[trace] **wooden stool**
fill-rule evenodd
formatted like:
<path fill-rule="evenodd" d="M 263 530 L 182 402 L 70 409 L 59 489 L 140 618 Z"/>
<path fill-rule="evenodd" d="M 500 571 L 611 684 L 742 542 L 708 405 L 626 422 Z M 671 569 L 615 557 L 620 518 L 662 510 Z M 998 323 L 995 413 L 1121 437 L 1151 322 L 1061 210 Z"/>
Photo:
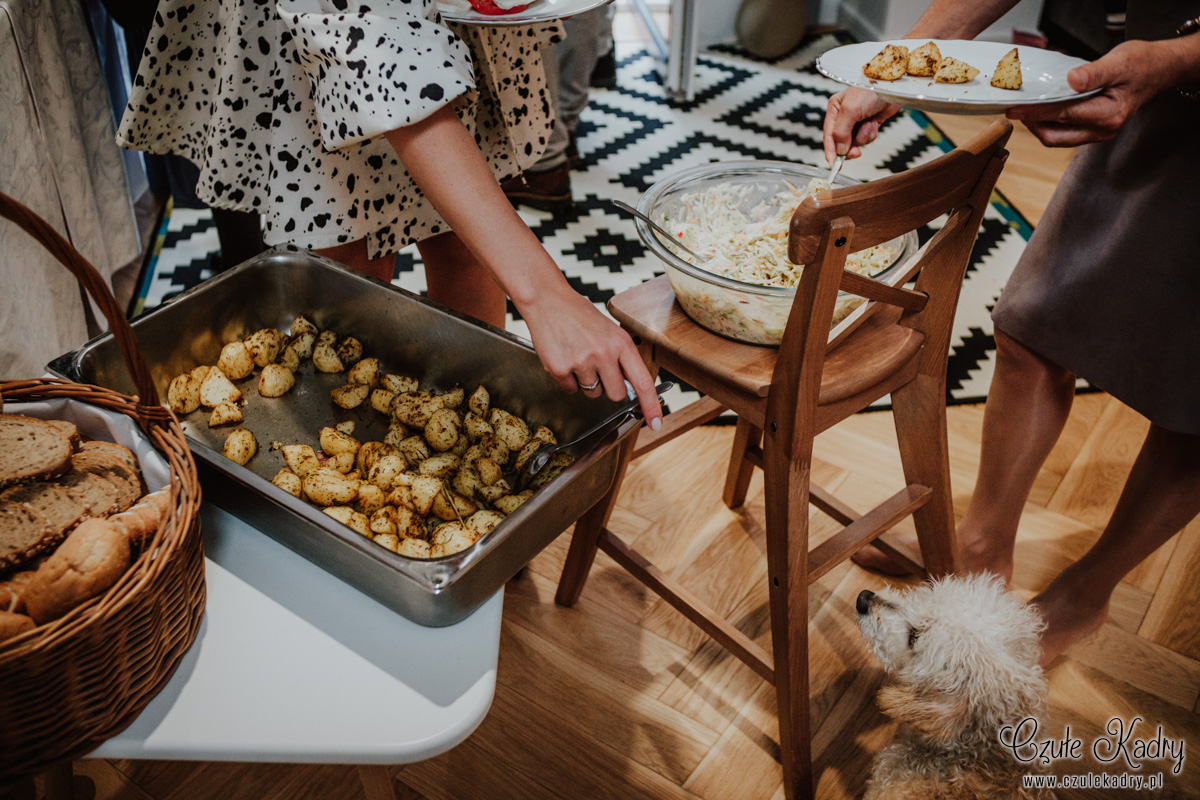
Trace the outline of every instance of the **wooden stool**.
<path fill-rule="evenodd" d="M 568 607 L 578 600 L 598 548 L 602 550 L 776 687 L 785 793 L 789 800 L 813 795 L 810 745 L 807 616 L 808 585 L 912 513 L 926 570 L 935 577 L 955 570 L 955 539 L 945 415 L 946 367 L 953 319 L 972 246 L 1004 161 L 1012 124 L 999 120 L 967 145 L 913 170 L 876 181 L 807 197 L 791 218 L 789 258 L 805 266 L 778 351 L 727 340 L 698 326 L 679 308 L 665 275 L 621 293 L 608 302 L 613 316 L 638 340 L 652 373 L 663 367 L 706 394 L 705 398 L 665 418 L 663 429 L 623 446 L 620 474 L 607 496 L 577 522 L 555 601 Z M 764 470 L 767 550 L 773 657 L 606 529 L 628 462 L 729 408 L 738 414 L 738 422 L 723 498 L 731 508 L 743 504 L 754 466 Z M 875 508 L 861 515 L 809 480 L 813 437 L 890 393 L 907 486 Z M 847 255 L 913 231 L 945 213 L 947 223 L 916 255 L 910 273 L 920 270 L 914 290 L 889 286 L 843 270 Z M 829 348 L 830 324 L 839 289 L 881 304 L 862 324 Z M 808 503 L 846 526 L 814 549 L 808 550 Z M 917 558 L 880 539 L 884 550 L 911 562 Z"/>

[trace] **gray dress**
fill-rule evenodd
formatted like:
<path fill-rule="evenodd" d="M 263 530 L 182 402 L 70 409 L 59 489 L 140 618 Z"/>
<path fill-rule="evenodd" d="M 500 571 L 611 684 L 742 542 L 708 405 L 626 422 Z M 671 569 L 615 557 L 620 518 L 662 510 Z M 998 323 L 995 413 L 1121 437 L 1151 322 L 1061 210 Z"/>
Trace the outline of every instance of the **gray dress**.
<path fill-rule="evenodd" d="M 1164 429 L 1200 435 L 1200 103 L 1169 89 L 1144 105 L 1113 140 L 1079 148 L 993 312 L 994 325 L 1025 345 L 1122 401 Z M 1127 18 L 1127 38 L 1168 39 L 1183 20 L 1200 15 L 1200 2 L 1130 0 Z"/>

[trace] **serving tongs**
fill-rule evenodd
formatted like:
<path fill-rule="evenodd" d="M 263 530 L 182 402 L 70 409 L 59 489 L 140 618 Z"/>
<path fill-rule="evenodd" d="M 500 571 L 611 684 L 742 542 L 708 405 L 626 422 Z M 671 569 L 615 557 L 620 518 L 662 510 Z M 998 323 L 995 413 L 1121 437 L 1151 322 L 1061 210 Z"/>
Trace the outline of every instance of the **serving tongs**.
<path fill-rule="evenodd" d="M 511 471 L 502 477 L 512 487 L 514 492 L 519 492 L 550 463 L 554 455 L 561 451 L 574 447 L 600 434 L 607 434 L 618 427 L 631 417 L 641 417 L 640 402 L 635 396 L 618 406 L 614 412 L 569 442 L 554 444 L 545 444 L 531 455 L 519 471 Z M 665 381 L 654 387 L 661 405 L 663 395 L 674 386 L 673 382 Z"/>
<path fill-rule="evenodd" d="M 693 257 L 699 263 L 703 263 L 708 260 L 686 246 L 652 219 L 635 208 L 619 200 L 611 199 L 607 201 L 617 209 L 625 213 L 641 220 L 649 226 L 666 245 L 675 247 Z"/>

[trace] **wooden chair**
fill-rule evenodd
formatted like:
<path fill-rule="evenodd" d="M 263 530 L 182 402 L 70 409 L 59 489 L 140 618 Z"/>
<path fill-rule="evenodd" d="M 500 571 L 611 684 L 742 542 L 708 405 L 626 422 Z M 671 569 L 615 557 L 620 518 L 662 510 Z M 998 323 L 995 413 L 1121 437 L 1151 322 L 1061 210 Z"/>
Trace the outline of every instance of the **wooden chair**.
<path fill-rule="evenodd" d="M 598 548 L 602 550 L 776 687 L 785 794 L 790 799 L 812 796 L 807 638 L 808 585 L 912 513 L 925 567 L 935 577 L 955 570 L 955 540 L 945 416 L 945 381 L 951 327 L 969 255 L 994 185 L 1004 165 L 1011 123 L 999 120 L 967 145 L 903 174 L 806 198 L 790 220 L 789 257 L 805 265 L 779 350 L 733 342 L 704 330 L 683 314 L 664 275 L 618 295 L 608 303 L 613 316 L 635 337 L 653 373 L 664 367 L 708 396 L 667 417 L 660 432 L 647 431 L 622 451 L 620 473 L 608 495 L 577 522 L 555 601 L 568 607 L 578 599 Z M 767 552 L 773 657 L 606 529 L 628 462 L 727 409 L 735 410 L 738 420 L 723 499 L 731 508 L 743 504 L 753 467 L 764 469 Z M 861 515 L 809 480 L 813 437 L 890 392 L 906 486 L 874 509 Z M 916 255 L 916 289 L 887 286 L 843 270 L 847 254 L 890 240 L 945 214 L 948 222 Z M 830 350 L 830 325 L 839 288 L 885 304 Z M 846 526 L 814 549 L 808 550 L 808 503 Z M 892 544 L 884 551 L 916 560 Z"/>

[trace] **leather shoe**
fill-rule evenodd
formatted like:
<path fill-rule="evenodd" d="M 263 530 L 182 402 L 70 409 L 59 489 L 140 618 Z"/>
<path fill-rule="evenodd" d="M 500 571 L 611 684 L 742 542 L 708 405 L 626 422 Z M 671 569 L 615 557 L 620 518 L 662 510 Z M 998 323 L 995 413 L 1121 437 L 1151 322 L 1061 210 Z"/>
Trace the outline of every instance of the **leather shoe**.
<path fill-rule="evenodd" d="M 524 205 L 540 210 L 552 212 L 569 208 L 573 205 L 568 163 L 544 172 L 526 172 L 500 182 L 501 188 L 514 206 Z"/>

